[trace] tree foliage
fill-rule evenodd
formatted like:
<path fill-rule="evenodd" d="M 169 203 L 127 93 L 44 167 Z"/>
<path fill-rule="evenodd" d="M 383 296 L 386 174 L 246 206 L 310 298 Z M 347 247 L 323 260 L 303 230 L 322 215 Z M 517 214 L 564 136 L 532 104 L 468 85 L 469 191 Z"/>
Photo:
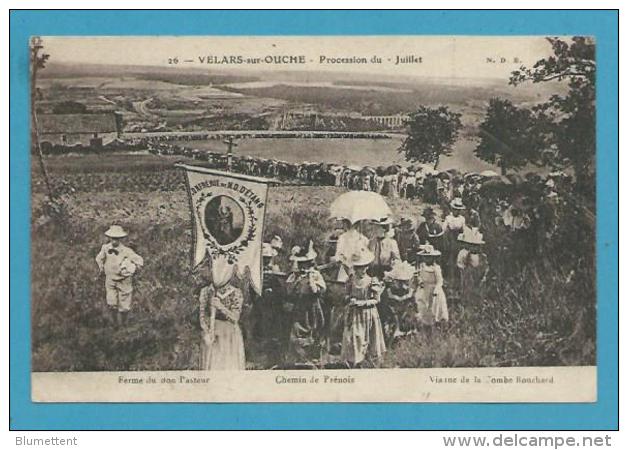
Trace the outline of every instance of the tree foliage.
<path fill-rule="evenodd" d="M 537 148 L 542 144 L 535 115 L 530 109 L 517 107 L 510 101 L 498 98 L 492 98 L 489 103 L 485 118 L 479 127 L 479 133 L 480 141 L 475 150 L 476 156 L 483 160 L 500 166 L 503 175 L 509 169 L 519 169 L 531 162 L 535 162 L 538 158 Z"/>
<path fill-rule="evenodd" d="M 407 124 L 407 135 L 399 150 L 405 154 L 406 160 L 437 165 L 441 156 L 450 154 L 462 126 L 460 113 L 453 112 L 444 106 L 433 108 L 421 106 L 417 111 L 411 114 Z"/>
<path fill-rule="evenodd" d="M 43 48 L 43 43 L 41 37 L 36 36 L 31 39 L 31 61 L 30 59 L 31 67 L 31 76 L 33 71 L 35 72 L 39 69 L 45 68 L 46 63 L 51 55 L 44 53 L 40 53 Z"/>
<path fill-rule="evenodd" d="M 511 74 L 510 83 L 514 85 L 529 81 L 534 83 L 559 82 L 567 82 L 568 89 L 565 95 L 554 95 L 546 102 L 536 106 L 534 110 L 538 117 L 538 126 L 547 131 L 543 148 L 553 152 L 553 165 L 557 167 L 566 166 L 573 168 L 576 178 L 578 190 L 590 194 L 594 191 L 593 175 L 596 148 L 595 141 L 595 79 L 596 75 L 595 42 L 589 37 L 573 37 L 569 43 L 559 38 L 548 38 L 553 50 L 553 55 L 538 61 L 530 68 L 522 67 Z"/>

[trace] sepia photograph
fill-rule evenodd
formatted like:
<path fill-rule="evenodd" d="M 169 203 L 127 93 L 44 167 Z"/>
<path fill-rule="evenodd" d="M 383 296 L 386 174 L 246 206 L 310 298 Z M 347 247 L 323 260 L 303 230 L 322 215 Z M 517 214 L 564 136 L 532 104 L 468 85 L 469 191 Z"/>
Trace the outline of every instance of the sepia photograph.
<path fill-rule="evenodd" d="M 193 401 L 186 385 L 210 385 L 209 401 L 596 401 L 596 42 L 592 36 L 99 37 L 33 36 L 30 42 L 31 133 L 31 293 L 33 400 L 38 401 Z M 331 392 L 293 385 L 317 383 L 340 385 Z M 383 380 L 390 384 L 388 392 L 375 392 Z M 213 396 L 215 386 L 232 386 Z"/>

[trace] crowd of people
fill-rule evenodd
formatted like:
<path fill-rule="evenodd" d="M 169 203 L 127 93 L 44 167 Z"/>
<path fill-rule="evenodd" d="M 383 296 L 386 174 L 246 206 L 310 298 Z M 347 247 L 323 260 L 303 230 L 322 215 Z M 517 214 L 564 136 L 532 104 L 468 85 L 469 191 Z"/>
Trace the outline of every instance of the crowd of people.
<path fill-rule="evenodd" d="M 327 352 L 352 367 L 378 364 L 387 349 L 398 337 L 434 327 L 443 327 L 449 319 L 445 284 L 458 286 L 464 293 L 479 292 L 489 269 L 487 258 L 482 249 L 484 241 L 479 229 L 466 226 L 464 207 L 457 202 L 451 202 L 456 207 L 443 224 L 437 223 L 435 211 L 428 207 L 424 212 L 424 220 L 417 229 L 408 217 L 397 224 L 389 217 L 376 220 L 351 222 L 345 219 L 337 220 L 336 227 L 323 246 L 327 251 L 319 258 L 312 242 L 292 248 L 288 258 L 289 266 L 282 270 L 275 261 L 283 246 L 279 236 L 264 245 L 264 294 L 252 302 L 251 320 L 245 323 L 245 335 L 277 339 L 283 345 L 285 362 L 319 361 Z M 330 284 L 345 286 L 339 297 L 332 300 L 326 293 Z M 289 274 L 284 283 L 279 282 L 285 270 Z M 454 265 L 444 262 L 453 256 Z M 256 327 L 271 322 L 273 327 Z"/>
<path fill-rule="evenodd" d="M 165 142 L 147 141 L 149 152 L 159 155 L 175 155 L 193 158 L 203 162 L 208 167 L 220 170 L 227 170 L 248 175 L 272 178 L 285 182 L 342 187 L 353 190 L 364 190 L 395 198 L 421 199 L 428 203 L 450 202 L 454 197 L 461 197 L 467 204 L 470 200 L 469 196 L 477 195 L 479 190 L 485 183 L 510 185 L 525 182 L 533 184 L 545 183 L 543 190 L 555 191 L 556 182 L 567 181 L 564 172 L 554 171 L 545 179 L 536 173 L 530 172 L 523 178 L 518 175 L 500 177 L 495 171 L 461 173 L 455 169 L 439 171 L 426 164 L 415 164 L 404 166 L 398 164 L 376 167 L 347 165 L 319 162 L 307 162 L 294 163 L 272 158 L 267 158 L 216 152 Z"/>
<path fill-rule="evenodd" d="M 506 178 L 490 173 L 438 172 L 426 166 L 375 168 L 353 168 L 332 164 L 292 164 L 280 161 L 196 151 L 166 144 L 151 148 L 158 153 L 172 152 L 204 160 L 213 167 L 286 180 L 289 173 L 304 183 L 319 183 L 379 193 L 384 196 L 422 199 L 424 206 L 420 217 L 387 215 L 378 219 L 354 220 L 338 217 L 332 231 L 322 240 L 302 242 L 288 250 L 279 235 L 263 244 L 263 291 L 260 296 L 243 292 L 243 287 L 230 284 L 217 288 L 209 285 L 200 293 L 201 369 L 245 369 L 245 343 L 265 341 L 282 350 L 276 364 L 286 367 L 305 363 L 317 365 L 337 361 L 349 367 L 373 367 L 380 363 L 386 351 L 399 337 L 421 332 L 431 335 L 434 329 L 447 329 L 452 302 L 470 306 L 483 301 L 488 278 L 517 266 L 508 263 L 508 258 L 524 259 L 539 251 L 552 237 L 571 185 L 569 177 L 561 172 L 553 172 L 544 178 L 536 174 Z M 113 243 L 101 250 L 96 262 L 106 274 L 107 301 L 124 319 L 132 293 L 125 284 L 134 274 L 106 269 L 121 253 L 116 244 L 125 233 L 113 227 L 107 232 Z M 142 261 L 132 254 L 123 259 L 141 268 Z"/>
<path fill-rule="evenodd" d="M 380 363 L 387 349 L 400 337 L 422 332 L 431 337 L 434 329 L 447 329 L 452 301 L 464 306 L 477 305 L 484 299 L 488 278 L 502 270 L 504 265 L 497 255 L 526 258 L 522 246 L 532 247 L 536 223 L 543 217 L 537 213 L 547 207 L 556 212 L 559 206 L 557 190 L 565 175 L 556 172 L 545 180 L 541 198 L 534 199 L 535 207 L 524 208 L 533 201 L 528 197 L 515 196 L 509 203 L 502 199 L 497 201 L 491 214 L 480 204 L 466 205 L 462 197 L 454 197 L 439 214 L 436 207 L 426 206 L 420 218 L 407 217 L 352 221 L 339 218 L 330 234 L 316 245 L 310 241 L 294 247 L 286 254 L 281 236 L 276 236 L 263 246 L 264 293 L 254 297 L 250 307 L 240 305 L 245 341 L 272 340 L 282 349 L 279 364 L 312 363 L 334 360 L 351 367 L 374 367 Z M 511 239 L 500 237 L 493 250 L 487 252 L 484 231 L 489 229 L 492 237 L 499 231 L 511 235 Z M 506 250 L 506 242 L 520 242 Z M 552 231 L 550 227 L 545 229 L 548 239 Z M 334 296 L 328 293 L 335 288 Z"/>
<path fill-rule="evenodd" d="M 570 176 L 557 169 L 544 177 L 534 171 L 522 176 L 518 174 L 500 175 L 491 170 L 463 173 L 454 169 L 439 171 L 425 164 L 379 166 L 374 168 L 342 165 L 333 163 L 316 163 L 312 162 L 292 163 L 275 159 L 227 154 L 195 149 L 171 143 L 150 141 L 150 151 L 156 154 L 180 155 L 200 160 L 212 168 L 275 179 L 287 183 L 343 187 L 347 189 L 375 192 L 385 197 L 415 199 L 430 205 L 438 205 L 444 214 L 442 220 L 450 210 L 457 210 L 450 205 L 454 199 L 464 205 L 469 226 L 481 229 L 484 221 L 497 228 L 497 232 L 525 232 L 531 240 L 531 245 L 521 245 L 520 252 L 527 253 L 541 247 L 554 231 L 558 211 L 570 194 L 573 184 Z"/>

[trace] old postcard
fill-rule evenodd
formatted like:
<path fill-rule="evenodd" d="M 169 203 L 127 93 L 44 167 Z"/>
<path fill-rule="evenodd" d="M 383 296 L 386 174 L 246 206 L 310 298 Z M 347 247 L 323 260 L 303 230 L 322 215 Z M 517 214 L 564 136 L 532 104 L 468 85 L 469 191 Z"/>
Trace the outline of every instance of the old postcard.
<path fill-rule="evenodd" d="M 41 402 L 595 402 L 597 397 L 596 343 L 595 40 L 589 36 L 131 37 L 41 37 L 31 38 L 32 401 Z"/>

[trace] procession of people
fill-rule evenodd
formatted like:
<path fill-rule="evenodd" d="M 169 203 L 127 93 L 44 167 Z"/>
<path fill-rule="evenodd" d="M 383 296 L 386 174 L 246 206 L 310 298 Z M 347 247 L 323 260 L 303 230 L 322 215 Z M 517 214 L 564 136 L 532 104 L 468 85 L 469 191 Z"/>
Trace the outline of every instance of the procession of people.
<path fill-rule="evenodd" d="M 236 157 L 206 152 L 191 152 L 194 157 L 204 159 L 215 168 L 286 180 L 292 177 L 304 183 L 328 184 L 349 189 L 330 205 L 330 217 L 335 220 L 333 230 L 324 237 L 314 237 L 285 251 L 282 236 L 274 235 L 262 248 L 263 289 L 261 295 L 246 291 L 245 287 L 232 282 L 218 288 L 210 284 L 201 290 L 199 300 L 201 335 L 200 368 L 204 370 L 241 370 L 246 368 L 245 349 L 253 342 L 268 342 L 280 349 L 275 367 L 293 367 L 304 364 L 320 368 L 339 363 L 343 367 L 377 367 L 382 363 L 386 353 L 399 339 L 420 333 L 430 338 L 433 329 L 447 330 L 453 306 L 482 303 L 488 279 L 504 269 L 503 259 L 513 254 L 523 257 L 530 254 L 555 231 L 557 214 L 565 205 L 563 197 L 571 185 L 566 174 L 554 171 L 544 178 L 534 173 L 524 177 L 502 177 L 491 171 L 463 174 L 453 170 L 440 172 L 423 165 L 371 169 L 328 164 L 295 164 L 249 157 Z M 143 259 L 120 241 L 128 234 L 117 224 L 105 232 L 111 242 L 104 245 L 97 257 L 98 266 L 105 275 L 106 299 L 117 324 L 125 324 L 131 305 L 134 272 L 143 266 Z M 394 215 L 386 202 L 390 196 L 418 200 L 423 210 L 419 216 Z M 180 149 L 184 155 L 188 149 L 160 143 L 152 148 L 159 153 Z M 226 216 L 229 211 L 223 206 L 214 217 L 206 217 L 206 222 L 221 224 L 221 213 Z M 488 231 L 495 240 L 487 252 L 484 234 Z"/>
<path fill-rule="evenodd" d="M 427 338 L 433 335 L 432 330 L 447 332 L 452 304 L 463 307 L 480 304 L 483 300 L 488 278 L 493 276 L 481 224 L 491 224 L 491 232 L 508 232 L 515 237 L 521 232 L 537 233 L 532 226 L 541 216 L 531 214 L 527 224 L 511 220 L 513 207 L 506 207 L 503 199 L 489 215 L 482 217 L 476 209 L 467 207 L 460 197 L 453 198 L 445 210 L 438 211 L 437 207 L 425 206 L 420 217 L 395 217 L 381 195 L 367 191 L 350 191 L 339 196 L 330 206 L 330 215 L 335 221 L 332 231 L 315 245 L 311 240 L 293 248 L 284 267 L 270 243 L 264 243 L 264 283 L 270 287 L 261 298 L 252 295 L 253 315 L 265 315 L 276 324 L 261 332 L 252 332 L 244 340 L 272 340 L 283 349 L 281 359 L 275 362 L 278 367 L 292 367 L 296 364 L 309 364 L 319 367 L 333 366 L 338 362 L 347 367 L 376 367 L 381 364 L 386 353 L 399 339 L 421 333 Z M 554 203 L 556 196 L 545 193 L 546 201 Z M 282 240 L 275 235 L 274 242 Z M 527 241 L 530 234 L 522 237 Z"/>
<path fill-rule="evenodd" d="M 295 163 L 273 158 L 266 158 L 197 149 L 178 144 L 149 140 L 144 143 L 152 154 L 193 158 L 209 168 L 274 179 L 285 184 L 293 183 L 303 185 L 333 186 L 350 190 L 374 192 L 385 197 L 402 198 L 421 201 L 430 205 L 439 205 L 444 209 L 449 209 L 451 201 L 456 198 L 473 211 L 469 218 L 473 225 L 479 228 L 480 208 L 494 208 L 498 205 L 490 203 L 496 196 L 485 194 L 502 193 L 498 197 L 509 210 L 510 219 L 504 218 L 508 227 L 525 227 L 529 220 L 523 210 L 528 208 L 520 203 L 521 195 L 512 195 L 528 190 L 539 191 L 555 202 L 560 201 L 561 191 L 569 190 L 572 184 L 571 176 L 558 169 L 544 176 L 534 172 L 529 172 L 523 176 L 516 174 L 501 175 L 492 170 L 464 173 L 456 169 L 437 170 L 429 164 L 415 163 L 405 166 L 398 164 L 374 167 L 322 162 L 305 162 Z"/>

